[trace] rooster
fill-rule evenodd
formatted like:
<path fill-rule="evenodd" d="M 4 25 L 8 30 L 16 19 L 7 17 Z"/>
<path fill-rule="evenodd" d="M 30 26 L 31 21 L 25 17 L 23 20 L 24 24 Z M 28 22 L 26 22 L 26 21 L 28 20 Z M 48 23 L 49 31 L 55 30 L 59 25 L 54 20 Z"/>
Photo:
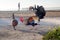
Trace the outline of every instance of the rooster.
<path fill-rule="evenodd" d="M 33 17 L 29 17 L 27 21 L 27 25 L 32 25 L 33 27 L 34 28 L 37 24 L 38 26 L 39 18 L 36 16 L 31 16 Z"/>
<path fill-rule="evenodd" d="M 14 13 L 13 13 L 12 17 L 13 15 L 12 25 L 14 29 L 15 30 L 16 30 L 15 26 L 17 26 L 18 22 L 15 18 Z"/>

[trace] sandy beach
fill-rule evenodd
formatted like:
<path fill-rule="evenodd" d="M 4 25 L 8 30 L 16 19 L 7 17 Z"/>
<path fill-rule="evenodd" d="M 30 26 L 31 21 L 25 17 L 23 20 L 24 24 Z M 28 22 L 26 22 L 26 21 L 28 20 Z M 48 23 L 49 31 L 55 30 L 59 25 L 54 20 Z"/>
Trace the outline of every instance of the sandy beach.
<path fill-rule="evenodd" d="M 21 25 L 16 27 L 16 30 L 13 30 L 13 27 L 9 25 L 7 26 L 0 26 L 1 27 L 2 27 L 0 30 L 0 40 L 42 40 L 44 34 L 48 32 L 51 28 L 47 26 L 45 27 L 46 26 L 41 26 L 37 25 L 36 27 L 38 28 L 36 30 L 32 29 L 34 30 L 29 30 L 33 27 L 32 26 L 28 26 L 24 25 L 23 26 Z M 48 29 L 47 30 L 47 28 L 48 28 Z"/>
<path fill-rule="evenodd" d="M 35 16 L 35 12 L 33 11 L 0 11 L 0 18 L 11 17 L 12 17 L 12 13 L 16 14 L 14 15 L 16 16 L 20 16 L 18 17 L 23 16 Z M 54 10 L 56 11 L 46 11 L 46 16 L 44 17 L 60 17 L 60 11 L 58 10 L 59 11 Z"/>
<path fill-rule="evenodd" d="M 42 40 L 42 38 L 43 36 L 39 34 L 36 32 L 36 33 L 33 31 L 31 31 L 20 29 L 15 30 L 11 29 L 4 28 L 0 30 L 0 40 Z"/>
<path fill-rule="evenodd" d="M 35 33 L 25 33 L 25 32 L 21 32 L 21 31 L 14 31 L 14 30 L 2 30 L 2 31 L 0 30 L 0 40 L 40 40 L 40 38 L 42 38 L 42 36 L 38 34 Z M 42 39 L 41 40 L 42 40 Z"/>
<path fill-rule="evenodd" d="M 22 13 L 25 19 L 29 17 L 27 16 L 34 16 L 36 14 L 29 12 L 15 12 L 9 11 L 11 12 L 3 11 L 5 12 L 1 11 L 0 12 L 0 40 L 42 40 L 43 36 L 44 35 L 49 31 L 52 29 L 57 27 L 60 26 L 60 11 L 54 12 L 56 11 L 49 12 L 51 11 L 47 12 L 47 13 L 44 19 L 41 19 L 39 23 L 38 24 L 40 25 L 35 26 L 36 30 L 33 28 L 31 31 L 32 26 L 30 25 L 28 26 L 23 23 L 22 24 L 19 20 L 19 17 L 22 16 Z M 18 21 L 18 25 L 16 26 L 16 30 L 13 30 L 13 28 L 11 24 L 12 18 L 12 13 L 15 13 L 15 16 Z M 26 14 L 26 13 L 30 13 L 31 14 Z M 17 14 L 16 15 L 16 13 L 17 13 Z M 51 14 L 50 15 L 50 13 L 51 13 Z M 55 13 L 55 14 L 54 15 L 54 13 Z M 57 15 L 56 16 L 56 14 L 57 14 Z M 26 16 L 28 17 L 25 17 Z"/>
<path fill-rule="evenodd" d="M 13 30 L 13 28 L 11 24 L 11 19 L 7 18 L 0 18 L 2 20 L 0 24 L 0 40 L 42 40 L 43 36 L 44 35 L 49 31 L 54 28 L 58 27 L 60 24 L 60 23 L 59 19 L 60 21 L 59 17 L 44 17 L 46 18 L 42 19 L 41 20 L 39 23 L 39 25 L 35 26 L 36 30 L 33 28 L 31 31 L 32 26 L 30 25 L 28 26 L 23 23 L 21 23 L 17 17 L 17 19 L 19 22 L 20 23 L 16 26 L 16 30 Z"/>

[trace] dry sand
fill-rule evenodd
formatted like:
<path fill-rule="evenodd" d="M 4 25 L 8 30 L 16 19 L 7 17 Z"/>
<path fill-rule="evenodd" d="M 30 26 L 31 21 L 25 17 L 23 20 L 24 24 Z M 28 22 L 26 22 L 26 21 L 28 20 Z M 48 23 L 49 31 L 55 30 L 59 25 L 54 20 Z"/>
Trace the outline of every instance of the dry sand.
<path fill-rule="evenodd" d="M 33 11 L 0 11 L 0 17 L 12 17 L 12 13 L 15 13 L 15 16 L 20 16 L 18 17 L 23 16 L 35 16 L 35 15 Z M 46 16 L 49 17 L 60 17 L 60 11 L 46 11 Z"/>
<path fill-rule="evenodd" d="M 33 27 L 31 25 L 29 26 L 24 25 L 22 26 L 23 25 L 18 25 L 16 28 L 16 30 L 13 30 L 13 27 L 10 25 L 2 25 L 4 26 L 0 26 L 1 27 L 0 30 L 0 40 L 42 40 L 44 34 L 48 32 L 50 30 L 54 28 L 53 26 L 43 26 L 37 25 L 36 28 L 38 29 L 34 30 L 36 29 L 29 30 Z"/>
<path fill-rule="evenodd" d="M 9 25 L 7 28 L 4 28 L 5 26 L 4 27 L 0 29 L 0 40 L 42 40 L 43 36 L 39 34 L 32 31 L 33 32 L 30 31 L 29 33 L 27 29 L 27 31 L 19 30 L 22 28 L 17 27 L 17 30 L 15 30 L 11 29 L 11 26 L 8 30 Z"/>

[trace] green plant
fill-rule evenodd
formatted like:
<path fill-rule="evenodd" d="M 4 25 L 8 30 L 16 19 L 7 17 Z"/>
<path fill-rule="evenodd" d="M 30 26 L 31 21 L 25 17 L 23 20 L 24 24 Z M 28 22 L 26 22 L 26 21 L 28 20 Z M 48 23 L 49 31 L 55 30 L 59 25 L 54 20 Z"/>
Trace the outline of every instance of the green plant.
<path fill-rule="evenodd" d="M 60 27 L 56 28 L 50 31 L 45 35 L 44 34 L 43 40 L 60 40 Z"/>

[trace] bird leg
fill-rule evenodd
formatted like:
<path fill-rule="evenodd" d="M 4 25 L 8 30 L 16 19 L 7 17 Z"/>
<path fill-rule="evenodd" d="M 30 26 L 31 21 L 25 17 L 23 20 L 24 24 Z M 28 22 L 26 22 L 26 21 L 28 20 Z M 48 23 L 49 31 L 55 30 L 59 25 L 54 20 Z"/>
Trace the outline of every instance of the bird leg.
<path fill-rule="evenodd" d="M 15 26 L 13 26 L 13 29 L 16 30 Z"/>
<path fill-rule="evenodd" d="M 40 22 L 40 19 L 37 20 Z"/>

